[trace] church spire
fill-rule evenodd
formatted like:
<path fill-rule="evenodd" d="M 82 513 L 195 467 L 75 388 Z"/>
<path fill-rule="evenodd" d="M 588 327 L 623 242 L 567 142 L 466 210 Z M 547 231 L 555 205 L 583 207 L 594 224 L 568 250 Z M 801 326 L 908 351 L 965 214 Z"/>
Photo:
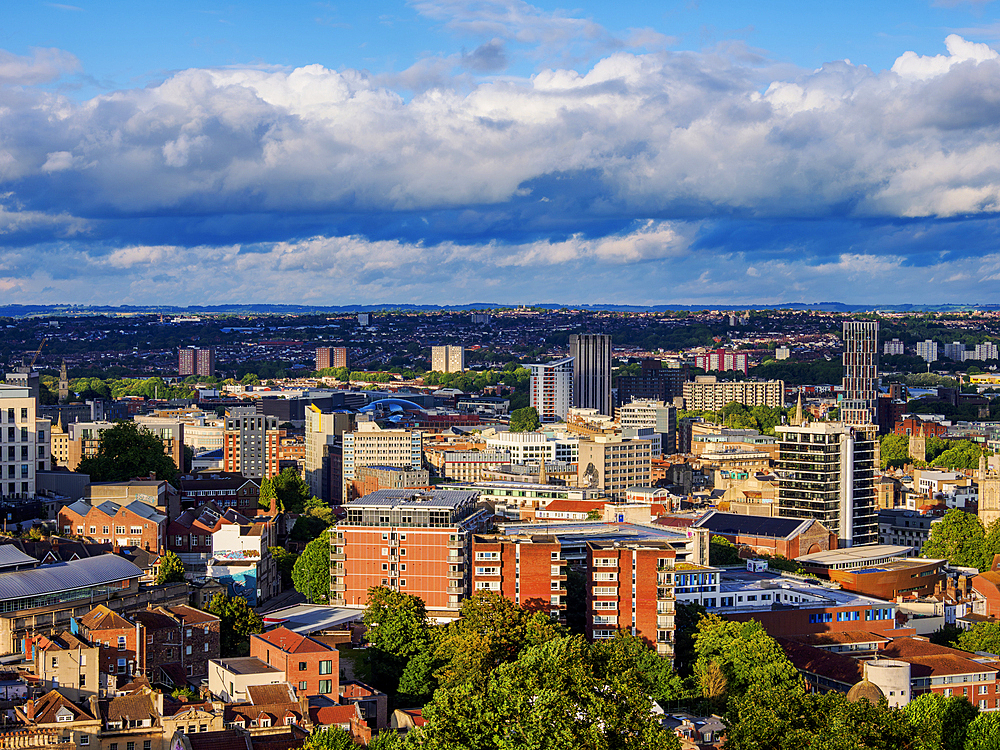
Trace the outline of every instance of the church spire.
<path fill-rule="evenodd" d="M 544 457 L 541 457 L 539 470 L 538 477 L 538 483 L 544 485 L 548 484 L 546 471 L 545 466 L 545 461 Z"/>
<path fill-rule="evenodd" d="M 797 403 L 795 413 L 793 420 L 793 426 L 803 426 L 805 420 L 804 420 L 801 388 L 798 393 Z"/>

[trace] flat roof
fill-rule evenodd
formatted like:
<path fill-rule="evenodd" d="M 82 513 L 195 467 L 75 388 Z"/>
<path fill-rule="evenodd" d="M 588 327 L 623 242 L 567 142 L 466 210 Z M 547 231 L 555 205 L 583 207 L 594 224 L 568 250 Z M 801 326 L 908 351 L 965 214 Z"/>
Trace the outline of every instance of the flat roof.
<path fill-rule="evenodd" d="M 560 523 L 551 521 L 539 523 L 498 523 L 504 535 L 516 535 L 521 534 L 557 537 L 562 543 L 577 542 L 583 544 L 590 541 L 598 542 L 615 540 L 639 542 L 663 540 L 672 541 L 685 541 L 690 538 L 688 533 L 677 531 L 665 526 L 628 523 L 606 523 L 601 521 Z"/>
<path fill-rule="evenodd" d="M 301 635 L 307 635 L 327 630 L 339 629 L 347 624 L 360 619 L 366 609 L 359 607 L 343 607 L 323 605 L 314 605 L 302 604 L 273 611 L 261 616 L 266 627 L 283 626 Z"/>
<path fill-rule="evenodd" d="M 897 545 L 867 545 L 826 551 L 800 556 L 795 558 L 797 562 L 825 566 L 854 562 L 861 563 L 870 562 L 874 560 L 894 556 L 904 557 L 913 547 Z"/>
<path fill-rule="evenodd" d="M 475 502 L 479 497 L 480 493 L 476 491 L 452 491 L 401 489 L 381 489 L 345 503 L 344 507 L 403 507 L 453 509 L 467 502 Z"/>
<path fill-rule="evenodd" d="M 210 660 L 214 663 L 218 664 L 228 671 L 234 674 L 250 674 L 269 673 L 280 674 L 280 671 L 256 657 L 237 657 L 233 658 Z"/>

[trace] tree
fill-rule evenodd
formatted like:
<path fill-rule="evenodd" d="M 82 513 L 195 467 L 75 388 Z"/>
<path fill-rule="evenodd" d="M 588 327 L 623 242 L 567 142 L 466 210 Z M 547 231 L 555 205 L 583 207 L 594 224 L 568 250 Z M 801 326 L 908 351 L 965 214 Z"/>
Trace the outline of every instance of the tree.
<path fill-rule="evenodd" d="M 332 509 L 328 504 L 316 497 L 311 497 L 304 504 L 302 513 L 297 519 L 290 535 L 291 540 L 302 541 L 315 539 L 325 530 L 334 524 L 335 520 Z"/>
<path fill-rule="evenodd" d="M 275 561 L 281 576 L 282 584 L 283 589 L 291 588 L 293 584 L 292 573 L 293 567 L 299 556 L 294 554 L 286 549 L 281 547 L 270 547 L 269 551 L 272 557 Z"/>
<path fill-rule="evenodd" d="M 324 604 L 329 602 L 330 592 L 330 536 L 325 532 L 309 543 L 292 567 L 291 576 L 296 590 L 303 594 L 312 602 L 316 604 Z"/>
<path fill-rule="evenodd" d="M 993 654 L 1000 653 L 1000 623 L 996 622 L 983 621 L 977 623 L 968 630 L 960 632 L 955 643 L 958 648 L 971 652 L 977 652 L 981 651 Z"/>
<path fill-rule="evenodd" d="M 249 654 L 249 635 L 263 632 L 263 620 L 249 605 L 245 598 L 238 596 L 230 597 L 224 593 L 217 593 L 211 600 L 206 610 L 221 619 L 220 648 L 222 657 L 245 656 Z"/>
<path fill-rule="evenodd" d="M 384 587 L 379 586 L 368 589 L 368 605 L 363 616 L 363 621 L 366 627 L 365 637 L 369 644 L 367 652 L 372 680 L 377 687 L 388 693 L 397 694 L 400 679 L 410 659 L 427 648 L 430 640 L 429 627 L 424 603 L 420 598 Z"/>
<path fill-rule="evenodd" d="M 949 447 L 930 461 L 931 465 L 955 469 L 973 469 L 977 467 L 982 450 L 977 444 L 967 440 L 949 441 Z"/>
<path fill-rule="evenodd" d="M 963 697 L 955 696 L 946 698 L 938 693 L 925 693 L 909 703 L 903 710 L 909 722 L 917 731 L 918 740 L 914 750 L 962 750 L 965 743 L 966 729 L 979 710 Z"/>
<path fill-rule="evenodd" d="M 541 425 L 537 410 L 533 407 L 528 406 L 511 412 L 509 423 L 509 428 L 510 432 L 530 432 L 539 429 Z"/>
<path fill-rule="evenodd" d="M 739 555 L 738 548 L 727 539 L 721 536 L 715 535 L 710 538 L 709 553 L 710 565 L 738 565 L 744 562 Z"/>
<path fill-rule="evenodd" d="M 124 481 L 137 477 L 145 477 L 155 472 L 156 477 L 175 484 L 178 470 L 172 458 L 164 453 L 164 446 L 161 440 L 148 430 L 132 422 L 118 422 L 112 427 L 101 432 L 97 455 L 81 460 L 76 470 L 89 475 L 92 482 L 111 482 Z"/>
<path fill-rule="evenodd" d="M 367 747 L 370 750 L 402 750 L 412 744 L 394 730 L 388 729 L 380 732 L 373 736 Z"/>
<path fill-rule="evenodd" d="M 965 735 L 964 750 L 1000 750 L 1000 713 L 995 712 L 981 712 L 968 724 Z"/>
<path fill-rule="evenodd" d="M 163 584 L 177 582 L 185 581 L 185 567 L 178 555 L 168 549 L 160 558 L 160 565 L 156 581 L 157 584 Z"/>
<path fill-rule="evenodd" d="M 686 604 L 678 602 L 675 611 L 675 642 L 674 661 L 675 667 L 682 676 L 691 676 L 697 657 L 694 643 L 700 619 L 707 613 L 702 605 L 695 603 Z"/>
<path fill-rule="evenodd" d="M 694 697 L 684 683 L 683 679 L 675 673 L 670 660 L 661 656 L 640 638 L 625 631 L 619 631 L 615 638 L 595 643 L 593 650 L 597 672 L 606 676 L 621 674 L 629 670 L 635 670 L 635 679 L 639 682 L 642 692 L 657 701 L 678 701 Z"/>
<path fill-rule="evenodd" d="M 992 561 L 991 554 L 989 560 L 985 560 L 985 533 L 982 524 L 977 517 L 958 509 L 950 509 L 941 520 L 932 524 L 930 534 L 921 551 L 921 556 L 946 559 L 954 565 L 986 569 Z"/>
<path fill-rule="evenodd" d="M 258 503 L 260 508 L 270 510 L 273 501 L 277 496 L 273 479 L 269 478 L 265 478 L 261 481 L 260 490 Z M 278 510 L 283 510 L 279 504 Z"/>
<path fill-rule="evenodd" d="M 400 677 L 398 685 L 397 705 L 423 705 L 430 699 L 438 686 L 438 681 L 434 673 L 444 665 L 436 655 L 436 644 L 431 640 L 424 648 L 409 659 Z"/>
<path fill-rule="evenodd" d="M 319 726 L 314 728 L 303 744 L 303 750 L 356 750 L 357 746 L 349 732 L 338 726 Z"/>
<path fill-rule="evenodd" d="M 881 468 L 886 469 L 890 467 L 901 467 L 911 461 L 909 453 L 909 441 L 908 436 L 902 435 L 898 435 L 890 433 L 881 437 L 880 442 L 880 452 Z"/>
<path fill-rule="evenodd" d="M 466 681 L 438 689 L 422 714 L 428 722 L 421 733 L 422 744 L 430 750 L 462 750 L 524 747 L 539 750 L 578 748 L 614 748 L 622 750 L 677 750 L 680 742 L 673 733 L 661 728 L 650 710 L 649 697 L 642 692 L 642 683 L 633 668 L 617 674 L 602 674 L 593 662 L 591 647 L 579 636 L 561 636 L 525 649 L 515 661 L 503 663 L 485 677 L 483 686 Z"/>
<path fill-rule="evenodd" d="M 290 467 L 282 470 L 273 480 L 274 489 L 279 501 L 280 507 L 289 513 L 302 513 L 306 502 L 312 496 L 309 487 L 296 470 Z"/>

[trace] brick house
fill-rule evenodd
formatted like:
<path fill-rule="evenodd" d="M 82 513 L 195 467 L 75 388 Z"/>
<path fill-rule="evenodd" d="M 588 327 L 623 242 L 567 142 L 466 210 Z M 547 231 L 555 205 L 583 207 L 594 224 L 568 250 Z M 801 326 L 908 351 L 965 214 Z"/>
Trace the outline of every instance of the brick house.
<path fill-rule="evenodd" d="M 226 472 L 212 472 L 193 475 L 180 479 L 181 502 L 186 506 L 196 507 L 208 502 L 215 504 L 219 508 L 233 508 L 246 515 L 254 515 L 258 506 L 259 494 L 259 480 L 247 478 L 238 473 Z"/>
<path fill-rule="evenodd" d="M 109 676 L 109 683 L 114 684 L 111 680 L 112 676 L 129 677 L 136 672 L 136 641 L 138 632 L 136 625 L 104 605 L 98 605 L 79 620 L 80 632 L 91 644 L 100 647 L 100 670 Z"/>
<path fill-rule="evenodd" d="M 122 506 L 109 500 L 94 506 L 83 500 L 79 500 L 60 509 L 58 516 L 59 527 L 63 534 L 87 538 L 97 542 L 123 547 L 138 547 L 155 552 L 162 547 L 167 527 L 167 516 L 152 506 L 136 500 Z"/>
<path fill-rule="evenodd" d="M 251 655 L 284 673 L 288 682 L 296 689 L 299 695 L 328 695 L 336 699 L 339 694 L 339 653 L 336 648 L 309 637 L 300 635 L 284 627 L 280 627 L 267 633 L 251 636 Z"/>

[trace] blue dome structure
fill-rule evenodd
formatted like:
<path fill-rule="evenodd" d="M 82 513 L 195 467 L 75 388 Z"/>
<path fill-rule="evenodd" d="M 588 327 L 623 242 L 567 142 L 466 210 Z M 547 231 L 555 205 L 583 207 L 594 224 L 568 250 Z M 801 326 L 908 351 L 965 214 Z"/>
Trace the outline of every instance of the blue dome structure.
<path fill-rule="evenodd" d="M 415 403 L 404 399 L 390 398 L 375 401 L 359 409 L 359 413 L 368 413 L 402 415 L 406 413 L 421 413 L 425 411 L 422 407 Z"/>

